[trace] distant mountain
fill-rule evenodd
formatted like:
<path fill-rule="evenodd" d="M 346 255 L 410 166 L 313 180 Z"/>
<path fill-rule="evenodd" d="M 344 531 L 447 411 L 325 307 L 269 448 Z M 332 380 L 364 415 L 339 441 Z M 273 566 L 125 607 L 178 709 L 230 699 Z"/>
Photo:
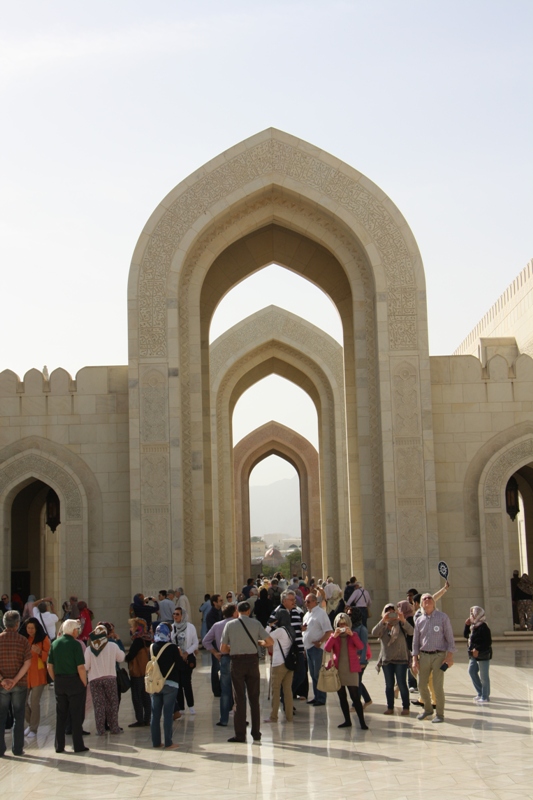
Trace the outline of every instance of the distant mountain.
<path fill-rule="evenodd" d="M 296 474 L 293 478 L 280 480 L 266 486 L 250 486 L 250 502 L 251 536 L 262 536 L 274 532 L 299 537 L 301 529 L 300 516 L 300 492 L 299 479 Z"/>

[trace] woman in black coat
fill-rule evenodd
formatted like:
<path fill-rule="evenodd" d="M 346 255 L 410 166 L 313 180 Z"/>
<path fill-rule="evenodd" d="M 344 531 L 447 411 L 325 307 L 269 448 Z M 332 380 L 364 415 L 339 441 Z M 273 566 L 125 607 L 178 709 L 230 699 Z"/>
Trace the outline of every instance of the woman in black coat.
<path fill-rule="evenodd" d="M 470 661 L 468 671 L 477 694 L 474 700 L 480 704 L 488 703 L 490 699 L 490 685 L 489 668 L 492 655 L 492 641 L 490 629 L 486 623 L 484 610 L 480 606 L 475 606 L 470 609 L 470 615 L 465 624 L 464 636 L 468 639 L 468 650 Z"/>

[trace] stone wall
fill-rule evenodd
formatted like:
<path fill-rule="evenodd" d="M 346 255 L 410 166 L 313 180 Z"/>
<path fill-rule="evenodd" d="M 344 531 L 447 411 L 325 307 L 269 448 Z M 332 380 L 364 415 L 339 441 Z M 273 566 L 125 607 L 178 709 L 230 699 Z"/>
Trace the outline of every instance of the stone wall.
<path fill-rule="evenodd" d="M 131 598 L 128 401 L 127 366 L 122 366 L 85 367 L 77 373 L 75 381 L 64 369 L 56 369 L 47 381 L 39 370 L 30 370 L 21 381 L 10 369 L 0 373 L 0 501 L 3 505 L 4 533 L 2 539 L 2 591 L 8 585 L 11 562 L 10 519 L 12 502 L 20 490 L 33 479 L 41 480 L 56 489 L 62 501 L 62 523 L 55 534 L 47 533 L 47 539 L 55 537 L 59 546 L 52 565 L 47 555 L 47 588 L 55 587 L 61 595 L 54 598 L 60 604 L 71 591 L 86 600 L 98 619 L 112 620 L 123 635 L 127 634 L 128 609 Z"/>

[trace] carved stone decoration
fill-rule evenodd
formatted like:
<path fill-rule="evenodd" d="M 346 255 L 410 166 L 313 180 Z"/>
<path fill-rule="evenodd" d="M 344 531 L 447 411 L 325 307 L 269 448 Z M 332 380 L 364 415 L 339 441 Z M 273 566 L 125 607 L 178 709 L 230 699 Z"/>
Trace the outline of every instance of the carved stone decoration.
<path fill-rule="evenodd" d="M 402 350 L 417 349 L 417 323 L 416 290 L 395 287 L 389 290 L 387 301 L 390 331 L 389 337 L 391 350 Z"/>
<path fill-rule="evenodd" d="M 77 596 L 84 585 L 84 560 L 83 537 L 83 526 L 70 523 L 62 526 L 61 534 L 64 538 L 66 550 L 66 588 L 65 592 L 66 596 L 76 595 Z"/>
<path fill-rule="evenodd" d="M 422 546 L 425 552 L 424 536 L 425 530 L 425 515 L 423 507 L 414 507 L 412 508 L 404 508 L 398 511 L 398 531 L 399 535 L 401 552 L 412 552 Z"/>
<path fill-rule="evenodd" d="M 143 521 L 142 559 L 143 581 L 144 592 L 156 592 L 158 587 L 170 585 L 169 526 L 167 509 L 165 513 L 144 514 Z"/>
<path fill-rule="evenodd" d="M 422 452 L 421 446 L 398 446 L 395 448 L 396 462 L 397 488 L 399 496 L 414 495 L 422 495 L 424 491 Z"/>
<path fill-rule="evenodd" d="M 155 369 L 151 369 L 142 375 L 141 380 L 140 398 L 141 406 L 141 442 L 166 442 L 168 437 L 167 406 L 167 383 L 164 373 Z"/>
<path fill-rule="evenodd" d="M 503 542 L 503 530 L 502 517 L 501 513 L 487 513 L 485 516 L 485 525 L 487 549 L 486 555 L 487 559 L 488 575 L 488 580 L 492 595 L 505 594 L 507 582 L 505 572 L 505 566 Z"/>
<path fill-rule="evenodd" d="M 33 475 L 45 481 L 50 480 L 54 486 L 58 488 L 64 501 L 65 520 L 82 520 L 82 500 L 80 492 L 75 482 L 61 466 L 42 456 L 35 454 L 28 454 L 18 458 L 0 470 L 0 494 L 6 486 L 12 483 L 18 478 L 25 475 Z"/>
<path fill-rule="evenodd" d="M 533 438 L 521 442 L 503 453 L 495 462 L 490 469 L 487 476 L 484 487 L 484 504 L 485 508 L 501 508 L 503 491 L 505 487 L 506 479 L 517 468 L 529 460 L 533 460 Z"/>
<path fill-rule="evenodd" d="M 428 579 L 427 572 L 427 562 L 425 558 L 420 557 L 401 558 L 401 574 L 404 585 L 427 584 Z"/>
<path fill-rule="evenodd" d="M 166 281 L 172 258 L 185 234 L 208 209 L 228 195 L 262 176 L 275 172 L 318 190 L 355 216 L 373 238 L 380 255 L 390 287 L 414 287 L 415 283 L 412 261 L 401 231 L 385 206 L 360 182 L 291 144 L 269 139 L 232 158 L 199 179 L 173 202 L 153 231 L 142 262 L 139 278 L 139 308 L 140 356 L 163 356 L 167 353 L 166 312 Z M 409 296 L 407 293 L 401 304 L 403 322 L 396 325 L 395 349 L 403 349 L 402 340 L 406 342 L 406 348 L 411 349 L 412 329 L 416 330 L 416 316 L 409 315 Z"/>
<path fill-rule="evenodd" d="M 394 369 L 392 381 L 393 387 L 393 399 L 395 414 L 395 435 L 413 435 L 420 434 L 419 393 L 418 371 L 413 364 L 403 361 Z"/>
<path fill-rule="evenodd" d="M 168 487 L 169 483 L 169 473 L 168 458 L 166 454 L 155 455 L 142 455 L 141 466 L 142 484 L 141 495 L 143 503 L 156 505 L 168 503 L 169 499 Z"/>

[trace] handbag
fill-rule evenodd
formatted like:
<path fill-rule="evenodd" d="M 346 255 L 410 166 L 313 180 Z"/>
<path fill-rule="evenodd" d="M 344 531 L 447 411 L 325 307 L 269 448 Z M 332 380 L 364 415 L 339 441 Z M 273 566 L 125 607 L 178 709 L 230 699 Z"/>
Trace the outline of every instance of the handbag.
<path fill-rule="evenodd" d="M 335 666 L 328 652 L 324 650 L 316 688 L 320 691 L 329 692 L 337 692 L 341 687 L 341 683 L 337 668 Z"/>
<path fill-rule="evenodd" d="M 478 651 L 478 656 L 474 658 L 476 659 L 474 660 L 479 661 L 491 660 L 492 658 L 492 648 L 491 646 L 488 650 L 484 651 Z"/>
<path fill-rule="evenodd" d="M 131 687 L 131 683 L 129 675 L 127 671 L 121 668 L 117 665 L 116 669 L 117 683 L 119 694 L 123 694 L 127 692 Z"/>

